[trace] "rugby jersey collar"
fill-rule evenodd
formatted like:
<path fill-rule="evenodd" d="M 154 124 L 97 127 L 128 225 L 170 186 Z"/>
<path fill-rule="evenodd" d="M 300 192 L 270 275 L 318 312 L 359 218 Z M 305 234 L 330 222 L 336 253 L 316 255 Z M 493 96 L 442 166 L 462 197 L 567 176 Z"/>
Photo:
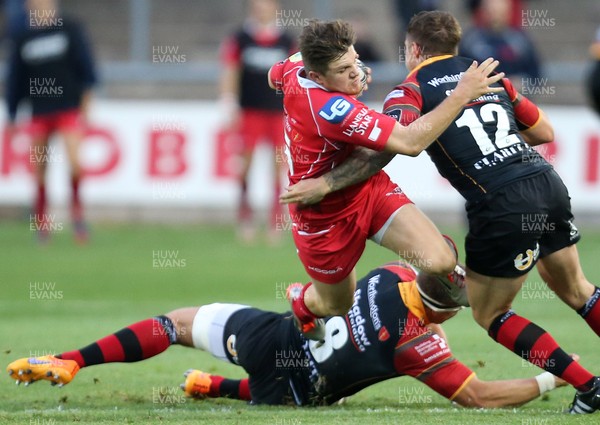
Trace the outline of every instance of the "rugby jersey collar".
<path fill-rule="evenodd" d="M 441 60 L 447 59 L 454 56 L 449 54 L 448 55 L 444 55 L 436 56 L 430 58 L 422 62 L 416 67 L 408 74 L 407 78 L 411 76 L 416 72 L 422 68 L 430 64 L 438 61 Z"/>

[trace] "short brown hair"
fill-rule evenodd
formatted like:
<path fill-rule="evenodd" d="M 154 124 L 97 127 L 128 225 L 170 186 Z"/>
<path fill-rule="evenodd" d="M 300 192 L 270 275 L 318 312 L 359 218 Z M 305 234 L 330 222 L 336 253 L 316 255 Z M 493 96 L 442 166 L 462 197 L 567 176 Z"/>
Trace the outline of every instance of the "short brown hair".
<path fill-rule="evenodd" d="M 323 74 L 327 72 L 330 63 L 339 58 L 347 52 L 349 47 L 353 45 L 356 39 L 355 33 L 351 25 L 347 22 L 341 20 L 327 21 L 313 20 L 309 21 L 303 29 L 299 39 L 300 50 L 304 64 L 307 69 Z"/>
<path fill-rule="evenodd" d="M 441 11 L 423 11 L 414 16 L 410 21 L 407 30 L 407 37 L 421 47 L 423 55 L 432 56 L 447 54 L 456 54 L 459 43 L 461 39 L 462 31 L 459 23 L 453 15 L 447 12 Z"/>

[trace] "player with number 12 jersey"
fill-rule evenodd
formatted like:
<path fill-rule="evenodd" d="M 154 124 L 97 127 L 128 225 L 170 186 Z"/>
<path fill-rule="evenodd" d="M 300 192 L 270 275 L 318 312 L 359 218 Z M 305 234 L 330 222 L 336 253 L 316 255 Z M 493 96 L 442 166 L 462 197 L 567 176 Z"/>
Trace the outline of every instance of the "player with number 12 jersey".
<path fill-rule="evenodd" d="M 535 126 L 541 115 L 536 105 L 519 95 L 506 77 L 502 82 L 505 92 L 487 94 L 473 100 L 446 131 L 426 150 L 442 176 L 446 178 L 468 202 L 482 199 L 484 195 L 513 181 L 544 172 L 552 167 L 535 150 L 524 141 L 519 131 Z M 448 55 L 435 57 L 425 61 L 412 71 L 405 81 L 388 94 L 384 103 L 384 112 L 398 120 L 403 125 L 407 125 L 439 104 L 451 91 L 462 75 L 462 70 L 473 60 L 465 58 Z"/>

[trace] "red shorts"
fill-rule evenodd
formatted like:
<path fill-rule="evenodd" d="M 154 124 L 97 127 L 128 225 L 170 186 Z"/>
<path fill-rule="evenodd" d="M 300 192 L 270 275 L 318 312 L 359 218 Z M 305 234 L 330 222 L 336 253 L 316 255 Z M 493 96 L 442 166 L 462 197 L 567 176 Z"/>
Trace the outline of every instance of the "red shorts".
<path fill-rule="evenodd" d="M 47 137 L 54 132 L 58 131 L 65 132 L 71 132 L 80 131 L 83 127 L 82 116 L 79 109 L 71 109 L 69 110 L 40 115 L 34 115 L 31 119 L 29 124 L 30 132 L 34 138 Z"/>
<path fill-rule="evenodd" d="M 267 111 L 251 109 L 245 109 L 241 111 L 240 133 L 244 150 L 251 151 L 255 148 L 260 141 L 265 141 L 274 148 L 284 146 L 284 132 L 283 113 L 280 111 Z"/>
<path fill-rule="evenodd" d="M 403 206 L 412 202 L 401 190 L 385 173 L 379 173 L 365 183 L 370 186 L 365 191 L 361 191 L 364 195 L 356 212 L 339 220 L 333 220 L 326 224 L 315 225 L 309 222 L 300 222 L 293 220 L 292 234 L 301 261 L 310 277 L 323 283 L 334 284 L 339 282 L 350 274 L 363 253 L 368 238 L 372 238 L 378 244 L 395 212 Z"/>
<path fill-rule="evenodd" d="M 413 377 L 421 381 L 443 396 L 452 400 L 467 384 L 475 376 L 474 372 L 454 358 L 445 340 L 435 333 L 431 332 L 413 313 L 409 311 L 402 330 L 401 338 L 395 350 L 394 361 L 395 367 L 399 374 Z"/>

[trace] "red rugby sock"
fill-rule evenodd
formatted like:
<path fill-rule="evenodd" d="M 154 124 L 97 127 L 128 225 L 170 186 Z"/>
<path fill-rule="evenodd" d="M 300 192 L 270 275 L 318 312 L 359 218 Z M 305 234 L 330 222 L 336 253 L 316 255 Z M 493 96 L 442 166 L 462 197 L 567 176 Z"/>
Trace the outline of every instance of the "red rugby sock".
<path fill-rule="evenodd" d="M 72 218 L 74 221 L 83 220 L 82 214 L 83 215 L 81 202 L 80 195 L 80 178 L 72 175 L 71 180 L 71 210 Z"/>
<path fill-rule="evenodd" d="M 174 325 L 167 316 L 158 316 L 131 325 L 111 335 L 105 337 L 81 349 L 63 353 L 56 357 L 68 360 L 74 360 L 82 367 L 114 362 L 134 362 L 146 359 L 161 353 L 177 340 Z"/>
<path fill-rule="evenodd" d="M 35 220 L 36 223 L 41 223 L 46 221 L 45 216 L 47 201 L 45 183 L 38 183 L 35 204 L 34 208 Z"/>
<path fill-rule="evenodd" d="M 490 326 L 489 335 L 496 341 L 531 363 L 563 379 L 581 391 L 588 391 L 593 384 L 594 376 L 575 361 L 561 348 L 551 335 L 537 325 L 509 310 L 495 319 Z"/>
<path fill-rule="evenodd" d="M 306 305 L 304 301 L 304 297 L 307 290 L 312 284 L 312 281 L 303 286 L 300 296 L 297 298 L 292 300 L 292 309 L 294 314 L 301 322 L 305 323 L 309 323 L 320 316 L 315 315 Z"/>
<path fill-rule="evenodd" d="M 210 397 L 227 397 L 242 400 L 251 400 L 248 379 L 236 380 L 228 379 L 218 375 L 211 375 L 211 381 L 210 390 L 207 395 Z"/>

